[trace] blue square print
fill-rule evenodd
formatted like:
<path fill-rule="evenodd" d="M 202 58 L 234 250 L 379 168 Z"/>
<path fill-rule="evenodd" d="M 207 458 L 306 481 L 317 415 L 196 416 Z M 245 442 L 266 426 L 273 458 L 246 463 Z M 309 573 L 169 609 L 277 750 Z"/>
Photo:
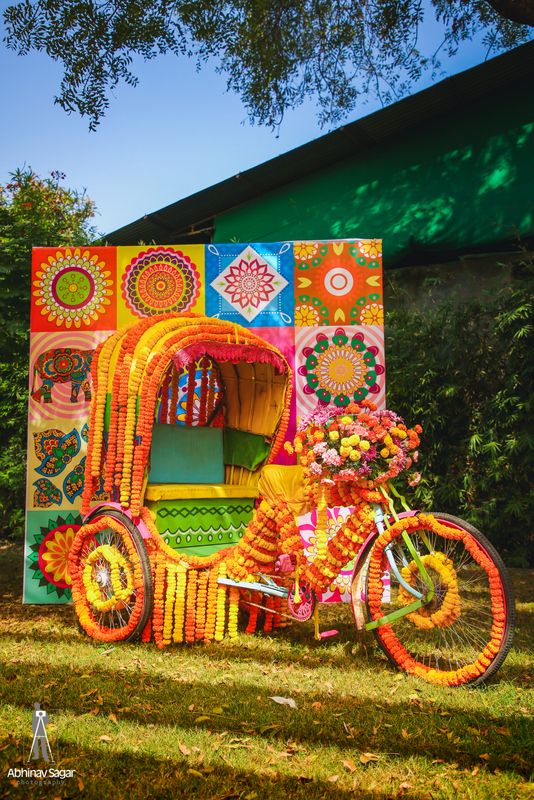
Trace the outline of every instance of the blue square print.
<path fill-rule="evenodd" d="M 294 301 L 294 260 L 292 243 L 286 243 L 212 244 L 206 246 L 205 266 L 206 282 L 206 312 L 208 316 L 228 320 L 249 327 L 280 327 L 293 325 Z"/>

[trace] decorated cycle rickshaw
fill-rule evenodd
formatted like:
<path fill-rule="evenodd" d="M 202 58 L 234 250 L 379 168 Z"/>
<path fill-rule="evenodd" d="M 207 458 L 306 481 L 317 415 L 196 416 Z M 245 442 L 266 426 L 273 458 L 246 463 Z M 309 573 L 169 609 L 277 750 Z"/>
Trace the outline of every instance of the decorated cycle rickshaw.
<path fill-rule="evenodd" d="M 203 316 L 168 314 L 149 318 L 115 332 L 99 346 L 92 361 L 93 391 L 83 504 L 84 521 L 75 538 L 69 559 L 73 598 L 80 625 L 88 635 L 100 641 L 139 640 L 158 644 L 208 642 L 237 637 L 239 625 L 249 634 L 315 618 L 315 636 L 321 639 L 316 598 L 345 566 L 354 560 L 351 589 L 356 627 L 371 630 L 392 662 L 405 671 L 443 685 L 476 684 L 490 677 L 502 664 L 511 644 L 514 605 L 503 564 L 491 544 L 469 524 L 445 514 L 414 513 L 392 484 L 394 478 L 415 468 L 420 429 L 410 429 L 393 411 L 378 411 L 369 401 L 322 404 L 301 423 L 293 443 L 285 442 L 292 386 L 291 368 L 282 353 L 251 330 L 229 322 Z M 316 509 L 315 551 L 312 558 L 304 551 L 297 515 Z M 327 508 L 349 507 L 350 513 L 334 533 L 327 531 Z M 298 465 L 282 466 L 272 463 L 283 446 L 297 453 Z M 355 336 L 346 346 L 357 347 L 362 343 Z"/>

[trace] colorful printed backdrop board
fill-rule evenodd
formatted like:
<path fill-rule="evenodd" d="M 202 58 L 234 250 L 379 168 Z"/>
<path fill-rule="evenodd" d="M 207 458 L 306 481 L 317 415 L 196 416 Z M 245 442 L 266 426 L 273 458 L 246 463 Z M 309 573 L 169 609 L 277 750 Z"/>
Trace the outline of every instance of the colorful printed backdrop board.
<path fill-rule="evenodd" d="M 295 388 L 289 437 L 293 435 L 297 418 L 311 412 L 320 401 L 342 405 L 367 396 L 383 408 L 385 397 L 381 240 L 333 241 L 86 248 L 37 248 L 33 250 L 31 317 L 29 418 L 24 595 L 25 603 L 57 603 L 71 600 L 67 558 L 73 536 L 82 522 L 80 514 L 92 387 L 91 362 L 96 345 L 117 329 L 138 319 L 166 312 L 195 312 L 239 323 L 279 347 L 294 368 Z M 302 535 L 310 548 L 310 520 L 302 520 Z M 347 592 L 342 582 L 328 593 L 335 600 Z M 281 453 L 279 462 L 288 461 L 288 456 Z"/>

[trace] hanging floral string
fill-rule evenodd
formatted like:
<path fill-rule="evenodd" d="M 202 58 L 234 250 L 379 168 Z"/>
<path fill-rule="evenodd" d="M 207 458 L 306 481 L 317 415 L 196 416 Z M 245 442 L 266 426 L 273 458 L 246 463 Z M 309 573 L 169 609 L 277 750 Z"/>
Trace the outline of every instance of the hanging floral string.
<path fill-rule="evenodd" d="M 179 378 L 179 373 L 175 365 L 172 365 L 171 390 L 171 396 L 169 416 L 169 421 L 171 424 L 175 424 L 177 416 L 178 402 Z"/>
<path fill-rule="evenodd" d="M 202 426 L 206 424 L 208 403 L 208 389 L 209 361 L 206 357 L 202 358 L 200 363 L 201 371 L 200 396 L 199 401 L 199 411 L 198 424 Z"/>
<path fill-rule="evenodd" d="M 171 363 L 164 377 L 161 389 L 161 396 L 160 419 L 160 423 L 169 423 L 169 394 L 171 379 L 171 374 L 175 366 Z"/>

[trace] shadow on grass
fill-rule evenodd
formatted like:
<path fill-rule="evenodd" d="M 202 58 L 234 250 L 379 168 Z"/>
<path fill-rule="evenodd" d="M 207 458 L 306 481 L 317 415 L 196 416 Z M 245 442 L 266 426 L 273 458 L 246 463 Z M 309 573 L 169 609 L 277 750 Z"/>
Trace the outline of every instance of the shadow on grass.
<path fill-rule="evenodd" d="M 203 765 L 198 765 L 193 775 L 191 769 L 192 765 L 185 760 L 169 760 L 131 753 L 77 747 L 59 740 L 64 768 L 76 770 L 76 777 L 66 779 L 62 787 L 43 786 L 39 787 L 16 786 L 0 781 L 0 791 L 7 789 L 4 797 L 39 800 L 54 797 L 83 797 L 89 800 L 107 798 L 111 800 L 146 800 L 168 800 L 172 798 L 216 798 L 230 800 L 247 797 L 274 800 L 307 800 L 311 797 L 319 797 L 325 800 L 347 800 L 355 798 L 354 791 L 343 789 L 329 782 L 310 778 L 306 776 L 296 777 L 282 775 L 273 770 L 264 775 L 232 768 L 220 759 L 215 771 L 203 772 Z M 12 739 L 8 746 L 0 755 L 0 772 L 5 775 L 9 767 L 22 766 L 19 761 L 20 749 Z M 391 796 L 391 792 L 376 789 L 371 791 L 358 787 L 358 797 L 378 800 Z M 81 790 L 78 778 L 83 782 Z"/>
<path fill-rule="evenodd" d="M 480 765 L 481 753 L 491 753 L 490 767 L 506 771 L 512 769 L 527 776 L 534 739 L 531 722 L 526 714 L 510 717 L 492 714 L 489 702 L 484 713 L 479 706 L 473 710 L 455 708 L 452 713 L 441 704 L 416 697 L 395 697 L 398 685 L 378 699 L 331 695 L 314 689 L 293 691 L 297 709 L 275 705 L 268 695 L 276 691 L 276 677 L 271 676 L 269 684 L 247 683 L 233 679 L 221 680 L 216 667 L 210 680 L 208 664 L 204 673 L 192 679 L 153 675 L 143 670 L 91 668 L 90 676 L 72 667 L 47 665 L 45 675 L 41 665 L 8 664 L 4 666 L 0 692 L 0 702 L 17 707 L 25 714 L 35 701 L 61 712 L 98 717 L 99 724 L 114 727 L 107 715 L 114 714 L 118 720 L 145 726 L 178 727 L 182 729 L 234 732 L 267 740 L 290 740 L 312 748 L 320 746 L 356 749 L 360 751 L 387 752 L 403 757 L 418 755 L 457 762 L 463 769 Z"/>

